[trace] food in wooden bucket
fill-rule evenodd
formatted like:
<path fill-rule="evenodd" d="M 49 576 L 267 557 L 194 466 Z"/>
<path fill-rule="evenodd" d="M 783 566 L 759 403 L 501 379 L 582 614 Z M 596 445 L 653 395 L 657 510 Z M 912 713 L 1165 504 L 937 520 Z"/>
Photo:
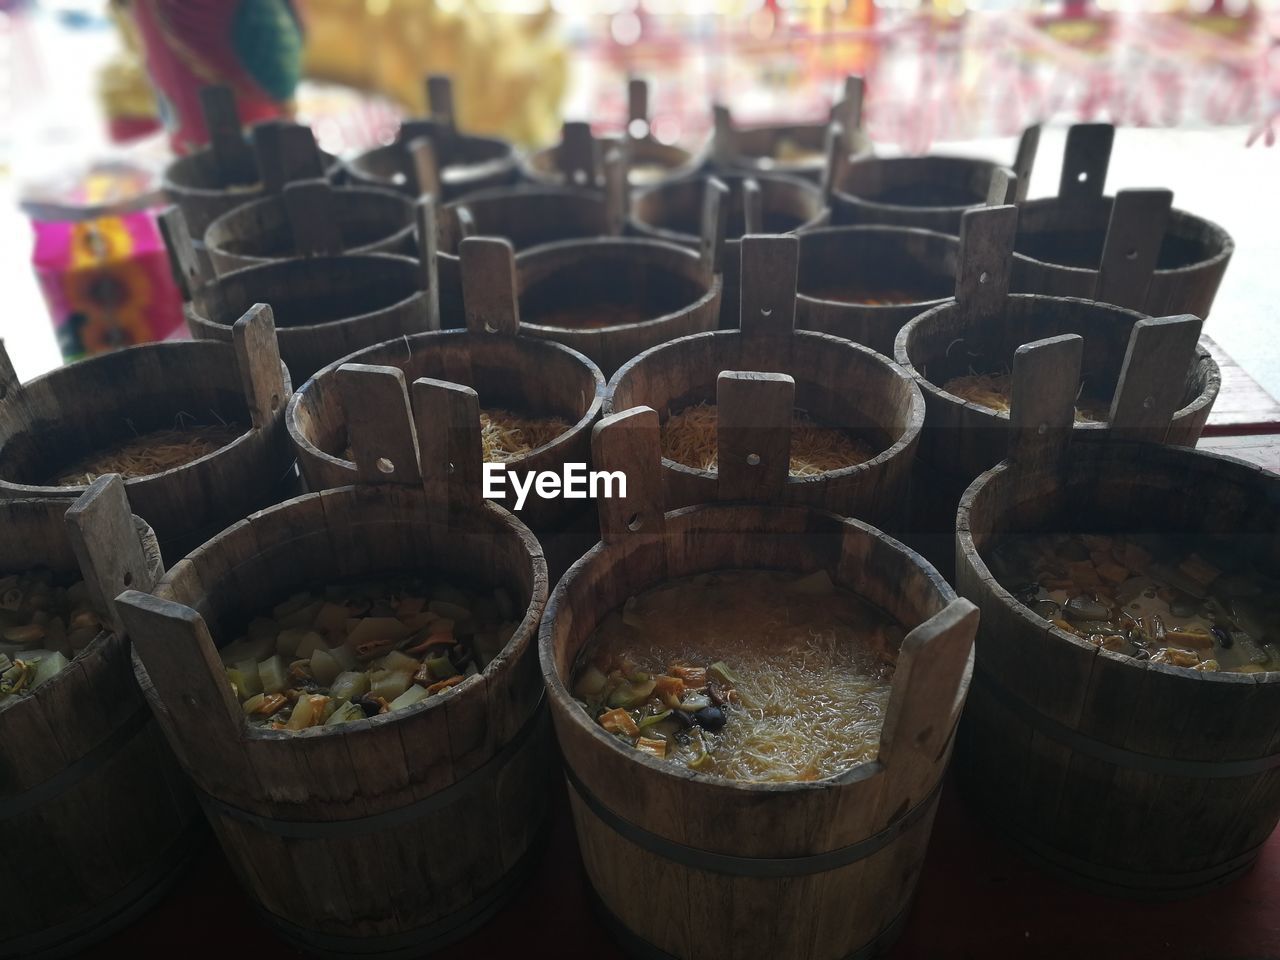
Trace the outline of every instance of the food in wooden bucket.
<path fill-rule="evenodd" d="M 29 693 L 68 666 L 71 658 L 91 644 L 103 628 L 102 620 L 91 607 L 87 585 L 81 579 L 60 586 L 52 571 L 44 568 L 0 576 L 0 707 L 10 698 Z"/>
<path fill-rule="evenodd" d="M 152 431 L 95 452 L 69 466 L 60 469 L 46 482 L 49 486 L 77 486 L 90 484 L 100 476 L 113 473 L 129 478 L 148 476 L 188 464 L 220 449 L 243 435 L 246 429 L 233 423 L 191 424 L 182 423 L 187 417 L 181 414 L 175 420 L 183 425 L 172 428 Z"/>
<path fill-rule="evenodd" d="M 904 632 L 896 622 L 851 591 L 834 585 L 825 570 L 809 575 L 768 571 L 726 570 L 669 581 L 630 598 L 621 609 L 608 614 L 579 657 L 572 688 L 583 707 L 606 730 L 637 749 L 705 774 L 751 782 L 816 780 L 831 777 L 876 755 L 897 654 Z"/>
<path fill-rule="evenodd" d="M 510 639 L 518 625 L 511 595 L 505 590 L 459 586 L 456 578 L 401 576 L 382 581 L 330 584 L 321 589 L 300 591 L 273 608 L 270 617 L 253 618 L 243 636 L 219 650 L 228 677 L 250 723 L 275 729 L 299 730 L 315 726 L 330 726 L 402 709 L 478 675 Z"/>
<path fill-rule="evenodd" d="M 1003 372 L 991 373 L 971 373 L 949 379 L 941 386 L 944 391 L 965 400 L 1004 415 L 1009 414 L 1012 383 L 1011 373 Z M 1074 419 L 1079 423 L 1105 423 L 1109 416 L 1110 400 L 1086 396 L 1083 392 L 1077 399 Z"/>
<path fill-rule="evenodd" d="M 1251 673 L 1280 670 L 1280 631 L 1280 585 L 1234 551 L 1231 542 L 1156 534 L 1071 534 L 1010 535 L 995 547 L 989 560 L 1001 585 L 1039 615 L 1057 627 L 1101 647 L 1142 660 L 1203 670 Z"/>
<path fill-rule="evenodd" d="M 879 451 L 865 440 L 845 430 L 826 425 L 812 418 L 802 410 L 796 409 L 792 415 L 789 475 L 795 477 L 813 477 L 825 472 L 863 463 L 875 457 Z M 714 404 L 703 402 L 685 408 L 673 414 L 662 424 L 661 435 L 663 456 L 690 467 L 714 471 L 717 467 L 716 433 L 717 427 L 717 410 Z"/>

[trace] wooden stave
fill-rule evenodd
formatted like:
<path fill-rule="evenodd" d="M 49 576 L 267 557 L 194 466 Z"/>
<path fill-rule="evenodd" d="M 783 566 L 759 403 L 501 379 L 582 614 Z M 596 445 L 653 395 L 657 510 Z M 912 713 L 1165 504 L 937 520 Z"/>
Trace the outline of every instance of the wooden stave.
<path fill-rule="evenodd" d="M 203 245 L 217 274 L 222 275 L 237 269 L 301 257 L 292 247 L 292 241 L 288 239 L 289 225 L 282 197 L 273 194 L 242 204 L 214 219 L 202 234 Z M 374 238 L 342 250 L 347 254 L 381 253 L 410 255 L 416 252 L 414 205 L 404 194 L 380 188 L 353 186 L 333 191 L 336 220 L 341 221 L 363 216 L 384 223 Z M 286 250 L 245 252 L 227 248 L 227 242 L 237 240 L 237 234 L 258 239 L 264 234 L 284 235 Z M 382 209 L 369 210 L 371 204 Z"/>
<path fill-rule="evenodd" d="M 678 277 L 701 290 L 697 299 L 674 311 L 637 323 L 618 324 L 598 329 L 579 329 L 545 325 L 522 321 L 520 328 L 522 335 L 554 340 L 580 352 L 592 360 L 609 376 L 620 366 L 649 347 L 684 336 L 715 329 L 724 288 L 721 274 L 710 274 L 696 252 L 663 241 L 629 238 L 599 238 L 590 240 L 557 242 L 522 252 L 516 256 L 518 288 L 521 297 L 532 287 L 558 271 L 587 257 L 636 260 L 629 255 L 640 254 L 644 257 L 644 271 Z"/>
<path fill-rule="evenodd" d="M 898 330 L 913 318 L 951 298 L 953 291 L 958 241 L 951 235 L 915 228 L 869 225 L 848 227 L 820 227 L 800 234 L 800 278 L 797 300 L 796 326 L 852 340 L 891 357 Z M 820 268 L 813 263 L 823 255 L 846 255 L 869 256 L 873 262 L 882 257 L 914 256 L 922 268 L 934 274 L 940 296 L 907 304 L 861 305 L 823 299 L 805 292 L 806 285 Z M 828 245 L 834 249 L 831 254 L 821 248 Z M 851 251 L 841 250 L 847 244 L 853 247 Z"/>
<path fill-rule="evenodd" d="M 0 957 L 55 957 L 88 947 L 141 916 L 177 880 L 204 836 L 193 798 L 132 680 L 127 639 L 105 630 L 65 670 L 30 695 L 0 708 L 0 819 L 8 839 L 8 854 L 26 863 L 26 869 L 5 871 L 0 888 L 11 912 L 0 945 Z M 44 566 L 64 574 L 78 568 L 62 518 L 72 501 L 46 498 L 0 502 L 0 516 L 6 535 L 0 539 L 0 571 Z M 136 516 L 132 518 L 153 576 L 162 573 L 160 550 L 150 526 Z"/>
<path fill-rule="evenodd" d="M 387 364 L 403 368 L 409 381 L 425 376 L 452 380 L 475 388 L 475 379 L 470 370 L 474 350 L 486 351 L 487 339 L 461 330 L 440 330 L 375 345 L 349 355 L 316 372 L 292 397 L 286 412 L 286 426 L 308 489 L 314 491 L 349 485 L 356 481 L 356 465 L 327 452 L 317 443 L 308 419 L 322 417 L 325 403 L 341 403 L 332 379 L 343 363 Z M 566 462 L 590 463 L 590 431 L 601 414 L 605 389 L 604 375 L 587 357 L 555 341 L 517 337 L 502 347 L 493 346 L 498 356 L 509 350 L 527 356 L 530 366 L 554 360 L 565 366 L 578 366 L 595 387 L 569 431 L 511 466 L 528 471 L 557 470 Z M 582 511 L 584 504 L 559 498 L 540 499 L 531 491 L 525 509 L 516 515 L 539 534 L 554 530 Z M 419 364 L 410 369 L 411 358 L 433 350 L 442 355 L 440 370 Z M 501 363 L 493 362 L 489 373 L 497 373 Z M 325 392 L 332 388 L 333 400 L 325 400 Z"/>
<path fill-rule="evenodd" d="M 1038 620 L 996 585 L 977 551 L 1010 523 L 1023 526 L 1052 511 L 1076 512 L 1106 489 L 1124 498 L 1106 516 L 1150 517 L 1156 503 L 1182 500 L 1177 525 L 1216 528 L 1235 511 L 1234 523 L 1274 530 L 1274 509 L 1258 506 L 1269 485 L 1275 498 L 1276 478 L 1256 466 L 1217 455 L 1174 447 L 1112 442 L 1074 444 L 1066 478 L 1036 476 L 1019 489 L 1017 518 L 994 514 L 1010 486 L 1007 464 L 998 465 L 974 480 L 964 495 L 957 517 L 957 589 L 982 609 L 975 680 L 958 741 L 957 772 L 973 807 L 1023 853 L 1067 879 L 1101 893 L 1140 899 L 1183 899 L 1223 885 L 1246 871 L 1280 818 L 1280 673 L 1249 675 L 1207 673 L 1134 661 L 1073 639 Z M 1186 841 L 1185 821 L 1187 806 L 1210 816 L 1205 836 Z M 1186 491 L 1209 477 L 1234 494 L 1201 498 Z M 1001 790 L 987 786 L 997 765 L 1004 771 Z M 1076 685 L 1046 682 L 1048 673 L 1080 680 Z M 1252 508 L 1241 511 L 1241 491 L 1252 489 Z M 1056 798 L 1056 818 L 1039 812 Z M 1238 818 L 1241 805 L 1252 817 Z"/>
<path fill-rule="evenodd" d="M 911 389 L 904 374 L 889 358 L 842 338 L 810 331 L 797 331 L 787 336 L 785 349 L 775 339 L 766 341 L 770 351 L 744 341 L 737 331 L 713 331 L 682 338 L 650 348 L 629 361 L 610 378 L 604 405 L 605 416 L 638 405 L 652 406 L 663 416 L 671 402 L 683 400 L 703 385 L 697 374 L 680 380 L 684 392 L 677 393 L 671 370 L 677 365 L 671 357 L 692 356 L 697 373 L 709 375 L 705 385 L 713 389 L 716 375 L 722 370 L 768 368 L 770 372 L 786 373 L 797 379 L 797 404 L 817 383 L 801 369 L 794 354 L 797 349 L 813 357 L 830 356 L 832 366 L 847 372 L 849 363 L 835 363 L 836 355 L 888 376 L 890 382 L 899 383 L 907 403 L 899 436 L 871 461 L 813 478 L 788 478 L 778 502 L 814 507 L 844 516 L 854 516 L 891 528 L 903 521 L 902 497 L 926 420 L 924 399 Z M 683 465 L 664 457 L 661 464 L 666 503 L 681 507 L 716 501 L 717 474 Z M 821 387 L 834 403 L 843 396 L 837 386 Z M 667 390 L 661 399 L 651 390 L 658 385 Z M 893 425 L 877 424 L 881 429 L 895 429 Z M 656 369 L 666 359 L 665 371 Z"/>
<path fill-rule="evenodd" d="M 697 943 L 685 950 L 638 924 L 634 915 L 599 888 L 611 879 L 602 868 L 609 855 L 597 842 L 612 833 L 583 802 L 582 786 L 614 815 L 664 840 L 699 852 L 749 858 L 802 857 L 811 852 L 805 841 L 830 849 L 865 839 L 878 825 L 866 823 L 883 767 L 873 760 L 824 783 L 741 784 L 698 777 L 619 746 L 586 718 L 561 680 L 599 617 L 654 581 L 710 570 L 742 567 L 811 570 L 816 566 L 835 566 L 837 583 L 861 576 L 887 578 L 867 592 L 878 603 L 904 582 L 890 562 L 916 556 L 867 524 L 807 508 L 739 504 L 682 508 L 666 515 L 666 537 L 637 536 L 635 542 L 596 546 L 570 569 L 551 595 L 540 631 L 540 656 L 558 739 L 569 771 L 575 821 L 588 873 L 606 910 L 644 940 L 677 957 L 701 955 Z M 921 789 L 919 819 L 897 844 L 839 870 L 851 871 L 872 863 L 881 874 L 824 897 L 819 883 L 832 873 L 820 873 L 807 880 L 731 880 L 733 892 L 715 888 L 704 873 L 677 870 L 675 889 L 699 889 L 712 912 L 733 898 L 783 904 L 776 915 L 790 918 L 816 910 L 847 939 L 831 957 L 842 957 L 883 932 L 884 943 L 909 900 L 931 825 L 937 787 L 950 749 L 950 737 L 938 760 L 937 776 Z M 810 950 L 753 936 L 747 943 L 718 929 L 706 931 L 704 939 L 735 958 L 762 955 L 816 955 Z M 926 612 L 942 608 L 951 594 L 950 587 L 922 560 L 912 594 Z M 898 877 L 896 906 L 887 909 L 865 894 L 884 875 Z M 642 874 L 647 888 L 665 889 L 647 881 L 663 877 L 671 862 L 644 850 Z M 778 838 L 753 826 L 764 810 L 776 807 L 787 814 L 774 813 L 769 822 L 782 835 L 798 820 L 811 825 Z M 641 785 L 632 773 L 635 764 L 648 769 L 652 787 Z M 711 546 L 708 558 L 692 546 L 699 537 Z M 689 922 L 695 936 L 708 918 L 704 915 Z M 964 692 L 950 712 L 953 732 Z M 872 926 L 865 936 L 855 931 L 859 921 Z M 588 773 L 579 759 L 589 760 L 599 768 Z M 680 919 L 684 911 L 674 910 L 662 920 Z M 831 797 L 836 790 L 849 792 L 842 800 Z M 816 840 L 814 830 L 830 830 Z"/>
<path fill-rule="evenodd" d="M 230 522 L 254 510 L 295 494 L 297 481 L 283 421 L 291 387 L 289 372 L 282 364 L 283 396 L 269 426 L 251 429 L 217 451 L 182 466 L 148 476 L 124 480 L 132 508 L 152 526 L 166 556 L 181 556 Z M 0 419 L 0 451 L 16 436 L 67 419 L 56 407 L 72 410 L 101 408 L 103 397 L 118 397 L 119 391 L 81 384 L 91 374 L 96 374 L 105 382 L 130 384 L 162 378 L 166 384 L 183 384 L 218 373 L 222 379 L 214 387 L 218 394 L 244 407 L 242 388 L 232 344 L 172 341 L 134 346 L 53 370 L 22 385 L 25 410 Z M 73 500 L 84 494 L 87 486 L 52 486 L 14 482 L 0 477 L 0 501 L 34 497 Z M 208 494 L 200 505 L 189 494 L 193 490 Z M 145 394 L 130 401 L 139 406 L 148 400 Z M 36 417 L 28 416 L 29 405 L 37 406 Z"/>
<path fill-rule="evenodd" d="M 494 579 L 492 570 L 517 566 L 530 602 L 513 643 L 485 670 L 483 684 L 471 683 L 405 711 L 355 724 L 359 730 L 322 729 L 291 736 L 272 731 L 248 731 L 231 755 L 207 747 L 176 729 L 136 653 L 133 662 L 138 679 L 178 758 L 209 810 L 233 809 L 236 816 L 209 816 L 240 883 L 279 929 L 309 931 L 316 944 L 343 937 L 351 948 L 391 956 L 407 940 L 418 950 L 441 934 L 435 925 L 418 923 L 429 899 L 438 907 L 431 919 L 445 921 L 469 902 L 465 894 L 434 899 L 396 885 L 389 898 L 380 869 L 371 877 L 357 864 L 416 842 L 417 848 L 397 860 L 404 871 L 434 855 L 425 837 L 399 829 L 396 843 L 384 835 L 363 833 L 363 820 L 385 816 L 476 775 L 519 735 L 522 746 L 494 771 L 496 786 L 477 797 L 459 789 L 446 809 L 461 836 L 497 806 L 513 814 L 494 835 L 532 849 L 542 830 L 548 792 L 536 789 L 539 773 L 551 768 L 550 732 L 538 724 L 542 698 L 533 639 L 548 584 L 540 546 L 525 526 L 498 506 L 482 501 L 477 508 L 451 507 L 447 518 L 436 514 L 417 488 L 344 487 L 305 496 L 263 511 L 230 528 L 172 568 L 155 593 L 164 599 L 192 598 L 196 611 L 209 617 L 235 595 L 257 591 L 257 601 L 284 589 L 270 577 L 271 560 L 293 547 L 304 569 L 293 574 L 293 585 L 370 570 L 371 559 L 381 558 L 383 570 L 395 567 L 397 558 L 419 566 L 438 558 L 441 543 L 467 550 L 466 573 Z M 485 728 L 454 745 L 448 769 L 416 747 L 449 734 L 455 741 L 468 720 Z M 381 746 L 405 754 L 397 769 L 353 778 L 342 766 L 364 755 L 374 763 L 389 755 Z M 331 876 L 314 877 L 316 867 L 341 863 L 346 857 L 353 885 L 342 889 Z M 501 850 L 487 856 L 503 861 L 490 872 L 499 880 L 518 859 Z M 327 833 L 326 826 L 342 836 L 287 840 L 293 830 Z M 380 531 L 376 551 L 357 547 L 363 534 Z M 318 907 L 340 890 L 340 906 L 320 917 Z M 267 550 L 235 564 L 232 556 L 242 548 Z M 452 833 L 448 839 L 460 854 L 471 848 Z M 397 727 L 394 743 L 382 728 Z M 295 787 L 305 775 L 308 794 Z M 249 824 L 260 817 L 271 829 Z"/>
<path fill-rule="evenodd" d="M 346 285 L 337 270 L 375 275 L 366 279 L 383 288 L 393 281 L 397 299 L 364 313 L 308 325 L 277 325 L 276 334 L 282 358 L 295 380 L 304 381 L 318 369 L 351 352 L 406 334 L 425 332 L 432 328 L 428 292 L 422 290 L 421 264 L 409 257 L 379 253 L 282 260 L 236 270 L 222 275 L 196 291 L 193 300 L 184 304 L 184 313 L 194 339 L 230 342 L 233 322 L 254 303 L 280 301 L 275 288 L 288 287 L 292 293 L 319 280 L 331 288 Z"/>

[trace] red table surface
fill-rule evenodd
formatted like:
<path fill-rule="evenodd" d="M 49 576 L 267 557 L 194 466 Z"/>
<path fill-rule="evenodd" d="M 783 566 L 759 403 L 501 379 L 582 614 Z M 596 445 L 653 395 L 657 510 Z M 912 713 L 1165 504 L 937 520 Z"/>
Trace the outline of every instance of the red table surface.
<path fill-rule="evenodd" d="M 916 900 L 903 935 L 888 956 L 897 960 L 1020 958 L 1087 960 L 1277 960 L 1280 956 L 1280 830 L 1269 839 L 1255 868 L 1231 885 L 1194 899 L 1159 904 L 1098 897 L 1057 880 L 1022 859 L 970 813 L 951 781 L 943 793 Z M 593 911 L 563 790 L 558 795 L 548 852 L 515 899 L 477 933 L 434 955 L 437 960 L 555 956 L 559 960 L 624 960 Z M 171 893 L 138 923 L 93 949 L 92 955 L 133 956 L 288 958 L 306 956 L 284 944 L 256 916 L 213 843 Z M 1188 812 L 1187 830 L 1195 830 L 1193 811 Z"/>

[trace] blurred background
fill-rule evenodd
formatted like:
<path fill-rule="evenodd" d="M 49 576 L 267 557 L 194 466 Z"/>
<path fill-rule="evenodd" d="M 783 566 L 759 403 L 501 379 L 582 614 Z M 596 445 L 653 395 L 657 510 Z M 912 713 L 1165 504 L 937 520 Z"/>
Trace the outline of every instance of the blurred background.
<path fill-rule="evenodd" d="M 651 81 L 651 134 L 659 140 L 701 146 L 709 132 L 711 102 L 729 102 L 737 122 L 823 121 L 845 75 L 866 76 L 865 126 L 879 153 L 955 150 L 1009 160 L 1017 132 L 1032 121 L 1048 123 L 1030 195 L 1054 191 L 1066 123 L 1102 119 L 1120 125 L 1107 188 L 1170 186 L 1177 206 L 1219 222 L 1236 237 L 1237 251 L 1206 330 L 1272 393 L 1280 393 L 1280 348 L 1268 331 L 1280 308 L 1277 278 L 1280 150 L 1269 149 L 1280 126 L 1280 0 L 1105 0 L 1044 3 L 1037 0 L 111 0 L 0 2 L 0 286 L 5 292 L 0 329 L 19 375 L 25 380 L 71 357 L 138 340 L 182 335 L 181 316 L 150 212 L 160 203 L 156 175 L 168 158 L 204 142 L 193 91 L 214 80 L 235 88 L 245 122 L 285 113 L 312 124 L 322 148 L 344 155 L 392 138 L 401 117 L 424 112 L 422 77 L 428 72 L 452 74 L 460 127 L 534 146 L 555 141 L 563 118 L 589 120 L 598 133 L 617 132 L 627 122 L 626 77 L 635 73 Z M 116 322 L 105 332 L 68 328 L 66 321 L 107 304 Z"/>

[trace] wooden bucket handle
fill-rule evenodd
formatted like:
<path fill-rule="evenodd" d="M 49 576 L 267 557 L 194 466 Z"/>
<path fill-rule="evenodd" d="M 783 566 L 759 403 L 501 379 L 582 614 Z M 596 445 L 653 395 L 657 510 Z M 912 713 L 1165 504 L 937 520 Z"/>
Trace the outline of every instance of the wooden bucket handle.
<path fill-rule="evenodd" d="M 358 482 L 369 484 L 389 483 L 411 486 L 422 485 L 421 459 L 404 371 L 398 367 L 351 363 L 338 367 L 337 380 L 349 441 L 356 465 Z"/>
<path fill-rule="evenodd" d="M 632 139 L 643 139 L 650 135 L 649 125 L 650 109 L 650 93 L 648 81 L 638 76 L 632 75 L 628 77 L 627 92 L 628 109 L 627 114 L 627 136 Z M 632 126 L 637 121 L 641 121 L 645 126 L 644 136 L 636 137 L 632 132 Z"/>
<path fill-rule="evenodd" d="M 728 106 L 722 103 L 713 103 L 712 108 L 713 128 L 711 144 L 711 155 L 715 163 L 723 167 L 728 165 L 737 151 L 737 138 L 731 112 Z"/>
<path fill-rule="evenodd" d="M 781 352 L 789 353 L 790 344 L 781 345 L 777 342 L 785 337 L 789 342 L 795 326 L 800 238 L 793 235 L 745 235 L 740 244 L 741 267 L 739 328 L 745 350 L 753 354 L 751 362 L 757 362 L 755 346 L 764 341 L 768 342 L 761 360 L 775 357 Z"/>
<path fill-rule="evenodd" d="M 846 76 L 843 86 L 842 95 L 833 112 L 833 120 L 838 120 L 849 132 L 862 130 L 865 93 L 865 80 L 859 73 Z"/>
<path fill-rule="evenodd" d="M 729 190 L 723 181 L 713 175 L 705 180 L 700 225 L 700 255 L 704 276 L 709 279 L 723 273 L 723 263 L 727 224 Z"/>
<path fill-rule="evenodd" d="M 427 329 L 432 330 L 440 329 L 440 289 L 438 259 L 439 226 L 435 199 L 430 196 L 420 196 L 415 203 L 414 215 L 420 277 L 420 282 L 427 301 Z"/>
<path fill-rule="evenodd" d="M 232 326 L 232 341 L 252 428 L 260 430 L 268 428 L 288 398 L 272 309 L 268 304 L 257 303 L 248 309 Z"/>
<path fill-rule="evenodd" d="M 1097 200 L 1103 196 L 1115 131 L 1114 125 L 1106 123 L 1083 123 L 1070 126 L 1067 133 L 1058 195 L 1062 200 L 1079 201 Z"/>
<path fill-rule="evenodd" d="M 1110 435 L 1116 439 L 1164 442 L 1183 399 L 1187 374 L 1191 371 L 1203 322 L 1192 314 L 1159 318 L 1145 318 L 1137 322 L 1132 329 L 1109 414 Z"/>
<path fill-rule="evenodd" d="M 340 255 L 344 250 L 342 234 L 336 217 L 333 187 L 324 179 L 297 180 L 285 185 L 282 192 L 282 200 L 295 250 L 303 257 Z"/>
<path fill-rule="evenodd" d="M 630 204 L 630 191 L 628 173 L 627 153 L 625 145 L 609 145 L 605 150 L 602 162 L 604 185 L 604 198 L 606 233 L 610 236 L 620 236 L 624 231 Z"/>
<path fill-rule="evenodd" d="M 561 142 L 556 153 L 557 166 L 567 186 L 591 187 L 595 186 L 597 175 L 597 144 L 589 123 L 582 121 L 565 121 L 562 126 Z"/>
<path fill-rule="evenodd" d="M 1172 191 L 1165 189 L 1120 190 L 1113 201 L 1093 300 L 1137 310 L 1142 308 L 1154 273 L 1167 225 L 1173 198 Z"/>
<path fill-rule="evenodd" d="M 16 402 L 22 390 L 22 384 L 5 346 L 4 340 L 0 337 L 0 405 Z"/>
<path fill-rule="evenodd" d="M 651 407 L 639 406 L 605 417 L 594 426 L 592 433 L 592 464 L 595 469 L 621 475 L 625 480 L 625 496 L 597 498 L 602 543 L 610 544 L 640 537 L 655 538 L 664 536 L 666 527 L 662 472 L 662 460 L 658 415 Z"/>
<path fill-rule="evenodd" d="M 415 183 L 419 196 L 442 197 L 439 167 L 434 142 L 430 136 L 423 135 L 415 137 L 407 143 L 406 148 L 409 153 L 414 171 Z"/>
<path fill-rule="evenodd" d="M 518 288 L 514 248 L 508 239 L 497 237 L 468 237 L 461 242 L 459 249 L 462 294 L 467 331 L 474 335 L 493 334 L 512 336 L 518 335 L 520 326 Z"/>
<path fill-rule="evenodd" d="M 324 179 L 325 171 L 318 146 L 309 127 L 289 121 L 269 120 L 255 125 L 251 132 L 254 152 L 265 194 L 278 194 L 290 183 L 300 180 Z"/>
<path fill-rule="evenodd" d="M 150 593 L 155 585 L 154 573 L 150 568 L 130 507 L 123 479 L 117 473 L 98 477 L 66 511 L 64 518 L 69 540 L 95 609 L 106 616 L 117 633 L 124 631 L 124 624 L 116 609 L 115 598 L 126 588 Z"/>
<path fill-rule="evenodd" d="M 144 667 L 153 689 L 172 719 L 170 730 L 184 741 L 184 752 L 190 756 L 213 756 L 230 770 L 244 769 L 246 763 L 238 748 L 247 731 L 245 715 L 227 678 L 220 657 L 204 619 L 191 607 L 132 589 L 120 593 L 115 600 L 116 610 L 124 625 L 134 651 Z"/>
<path fill-rule="evenodd" d="M 1016 203 L 1019 198 L 1019 193 L 1025 193 L 1025 184 L 1013 170 L 1003 167 L 997 167 L 993 172 L 989 185 L 986 203 L 989 206 L 999 206 Z"/>
<path fill-rule="evenodd" d="M 191 302 L 195 294 L 212 280 L 205 268 L 204 262 L 197 252 L 184 215 L 178 206 L 170 206 L 158 216 L 158 224 L 167 252 L 172 275 L 185 302 Z"/>
<path fill-rule="evenodd" d="M 1078 335 L 1069 334 L 1044 339 L 1019 346 L 1014 355 L 1009 420 L 1008 464 L 1015 475 L 1036 476 L 1042 471 L 1057 473 L 1067 455 L 1075 421 L 1075 404 L 1079 388 L 1084 339 Z"/>
<path fill-rule="evenodd" d="M 899 652 L 881 734 L 878 758 L 886 771 L 885 792 L 879 799 L 880 809 L 888 813 L 916 805 L 929 793 L 938 770 L 938 763 L 952 733 L 962 687 L 968 677 L 967 664 L 974 642 L 979 619 L 979 609 L 965 598 L 957 598 L 907 634 Z"/>
<path fill-rule="evenodd" d="M 209 139 L 209 147 L 219 182 L 225 185 L 252 184 L 260 178 L 253 151 L 245 139 L 234 94 L 230 87 L 219 85 L 203 86 L 199 91 L 200 105 Z"/>
<path fill-rule="evenodd" d="M 763 226 L 763 198 L 759 181 L 754 177 L 747 177 L 741 183 L 744 226 L 744 235 L 765 233 Z"/>
<path fill-rule="evenodd" d="M 1003 202 L 1011 203 L 1024 201 L 1026 199 L 1040 142 L 1042 128 L 1040 124 L 1032 124 L 1024 129 L 1020 137 L 1011 171 L 1016 175 L 1014 195 L 1006 198 Z"/>
<path fill-rule="evenodd" d="M 478 393 L 469 386 L 431 378 L 419 378 L 412 383 L 411 400 L 424 490 L 433 521 L 447 527 L 452 506 L 478 507 L 483 499 L 483 450 Z"/>
<path fill-rule="evenodd" d="M 431 74 L 426 77 L 426 95 L 429 119 L 449 135 L 455 135 L 457 131 L 455 104 L 451 77 L 444 74 Z"/>
<path fill-rule="evenodd" d="M 723 371 L 717 376 L 717 493 L 720 500 L 774 501 L 780 497 L 789 474 L 792 417 L 795 403 L 795 384 L 792 377 L 778 373 Z"/>
<path fill-rule="evenodd" d="M 470 237 L 478 235 L 474 217 L 469 206 L 463 204 L 455 207 L 455 214 L 460 242 Z"/>
<path fill-rule="evenodd" d="M 828 125 L 824 138 L 825 166 L 822 176 L 821 188 L 827 205 L 830 206 L 831 197 L 842 179 L 849 162 L 846 129 L 841 122 L 833 122 Z"/>
<path fill-rule="evenodd" d="M 962 215 L 955 290 L 956 310 L 970 320 L 993 320 L 1003 313 L 1009 291 L 1011 266 L 1018 214 L 1016 205 L 1007 204 L 970 209 Z"/>

